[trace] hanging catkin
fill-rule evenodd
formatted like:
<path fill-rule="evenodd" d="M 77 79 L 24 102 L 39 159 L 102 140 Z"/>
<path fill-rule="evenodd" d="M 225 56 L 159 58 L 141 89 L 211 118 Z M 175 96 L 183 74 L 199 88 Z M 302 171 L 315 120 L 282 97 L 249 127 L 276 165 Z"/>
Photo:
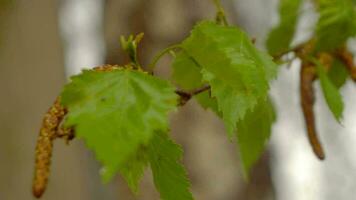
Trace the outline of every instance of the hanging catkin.
<path fill-rule="evenodd" d="M 317 157 L 322 160 L 326 158 L 321 144 L 318 138 L 315 125 L 315 119 L 313 107 L 315 99 L 314 95 L 313 82 L 316 78 L 316 71 L 315 67 L 304 61 L 301 67 L 300 78 L 300 89 L 301 103 L 308 134 L 308 138 L 314 152 Z"/>
<path fill-rule="evenodd" d="M 50 108 L 45 115 L 42 124 L 37 142 L 36 150 L 35 155 L 35 168 L 33 184 L 33 195 L 38 198 L 41 197 L 45 190 L 48 180 L 50 168 L 51 158 L 53 147 L 53 140 L 57 137 L 56 134 L 58 128 L 63 118 L 67 111 L 61 106 L 60 102 L 60 98 L 57 98 L 54 104 Z"/>
<path fill-rule="evenodd" d="M 74 138 L 73 128 L 66 128 L 61 126 L 62 121 L 67 112 L 67 111 L 60 103 L 60 97 L 58 97 L 54 103 L 47 112 L 44 117 L 37 142 L 36 150 L 35 155 L 35 168 L 33 184 L 33 195 L 39 199 L 45 191 L 49 176 L 51 159 L 53 147 L 53 140 L 57 138 L 62 138 L 68 141 Z M 104 65 L 93 68 L 94 71 L 103 72 L 107 72 L 112 71 L 120 67 L 116 65 Z"/>

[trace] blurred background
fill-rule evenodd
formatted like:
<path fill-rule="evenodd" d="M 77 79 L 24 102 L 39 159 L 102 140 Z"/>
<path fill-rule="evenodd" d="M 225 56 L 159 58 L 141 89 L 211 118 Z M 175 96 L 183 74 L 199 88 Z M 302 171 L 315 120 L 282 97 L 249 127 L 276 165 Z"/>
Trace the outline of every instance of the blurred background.
<path fill-rule="evenodd" d="M 77 73 L 83 68 L 88 68 L 106 63 L 111 64 L 123 64 L 127 59 L 121 50 L 118 41 L 120 35 L 144 32 L 145 36 L 140 49 L 140 60 L 146 66 L 152 57 L 160 50 L 185 38 L 194 24 L 201 19 L 214 18 L 215 11 L 211 0 L 12 0 L 0 0 L 0 200 L 33 200 L 31 190 L 34 162 L 34 149 L 42 117 L 70 76 Z M 222 122 L 211 112 L 201 109 L 193 100 L 171 116 L 172 132 L 174 139 L 185 148 L 184 161 L 193 185 L 192 192 L 197 200 L 338 200 L 353 200 L 356 187 L 356 107 L 356 86 L 350 82 L 342 88 L 346 108 L 343 123 L 337 124 L 328 110 L 319 90 L 315 109 L 317 113 L 317 123 L 321 139 L 326 149 L 327 159 L 323 162 L 318 161 L 312 153 L 307 140 L 301 111 L 299 106 L 298 83 L 299 62 L 295 61 L 290 68 L 281 67 L 279 78 L 273 84 L 272 95 L 277 108 L 278 120 L 273 129 L 273 134 L 267 150 L 252 170 L 250 180 L 245 182 L 241 171 L 239 157 L 236 146 L 228 141 Z M 147 200 L 160 199 L 152 183 L 151 175 L 148 171 L 141 183 L 140 196 L 133 196 L 120 176 L 109 184 L 102 185 L 99 175 L 100 164 L 94 159 L 93 153 L 86 149 L 82 141 L 75 140 L 68 145 L 61 141 L 55 142 L 50 181 L 42 200 Z M 231 24 L 238 25 L 255 38 L 257 46 L 263 48 L 264 40 L 271 27 L 278 22 L 278 0 L 222 0 Z M 308 39 L 317 18 L 311 3 L 307 1 L 301 11 L 302 17 L 299 23 L 295 43 Z M 157 73 L 164 78 L 170 78 L 170 59 L 168 55 L 158 64 Z M 350 47 L 356 49 L 355 41 L 350 41 Z"/>

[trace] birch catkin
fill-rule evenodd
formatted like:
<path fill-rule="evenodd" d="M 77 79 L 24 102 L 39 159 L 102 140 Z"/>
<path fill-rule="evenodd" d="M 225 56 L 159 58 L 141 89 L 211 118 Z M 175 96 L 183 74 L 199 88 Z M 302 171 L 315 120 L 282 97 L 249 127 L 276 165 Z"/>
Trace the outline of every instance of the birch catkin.
<path fill-rule="evenodd" d="M 307 129 L 308 137 L 309 141 L 316 156 L 321 160 L 325 160 L 325 155 L 321 144 L 318 138 L 315 123 L 315 117 L 313 108 L 315 99 L 314 94 L 313 83 L 316 78 L 316 71 L 315 67 L 304 61 L 301 67 L 300 78 L 300 85 L 301 103 Z"/>
<path fill-rule="evenodd" d="M 35 169 L 32 189 L 34 197 L 40 198 L 44 192 L 46 188 L 48 180 L 50 169 L 51 159 L 53 147 L 53 143 L 54 139 L 58 138 L 62 138 L 69 142 L 74 137 L 74 133 L 72 128 L 61 127 L 61 123 L 64 117 L 67 113 L 67 111 L 60 103 L 60 97 L 58 97 L 54 103 L 47 112 L 44 117 L 37 142 L 36 150 L 35 155 Z M 104 65 L 102 66 L 96 67 L 93 69 L 94 71 L 103 72 L 111 71 L 120 68 L 116 65 Z"/>
<path fill-rule="evenodd" d="M 53 147 L 53 141 L 57 136 L 56 132 L 63 118 L 67 111 L 61 106 L 60 102 L 60 98 L 57 98 L 54 104 L 50 108 L 45 115 L 42 124 L 37 142 L 36 150 L 35 155 L 35 168 L 33 184 L 33 195 L 39 199 L 45 191 L 48 180 L 50 168 L 51 159 Z"/>

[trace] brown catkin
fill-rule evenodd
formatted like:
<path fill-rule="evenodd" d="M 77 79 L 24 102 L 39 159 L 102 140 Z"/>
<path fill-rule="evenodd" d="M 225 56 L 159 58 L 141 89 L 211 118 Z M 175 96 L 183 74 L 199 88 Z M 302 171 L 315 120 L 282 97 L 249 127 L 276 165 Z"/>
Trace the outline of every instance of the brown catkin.
<path fill-rule="evenodd" d="M 318 138 L 315 123 L 315 119 L 313 107 L 315 99 L 314 95 L 313 82 L 316 78 L 316 71 L 315 67 L 309 64 L 310 63 L 303 62 L 301 67 L 300 78 L 300 92 L 302 109 L 304 116 L 307 129 L 308 137 L 309 141 L 316 156 L 321 160 L 325 160 L 325 155 L 321 144 Z"/>
<path fill-rule="evenodd" d="M 107 65 L 98 66 L 93 68 L 94 71 L 103 72 L 108 72 L 118 69 L 120 69 L 120 66 L 116 65 L 112 65 L 106 64 Z"/>
<path fill-rule="evenodd" d="M 58 97 L 54 103 L 47 112 L 44 117 L 37 142 L 36 150 L 35 155 L 35 168 L 33 184 L 33 195 L 39 199 L 45 191 L 48 180 L 50 168 L 51 159 L 53 147 L 53 140 L 57 137 L 56 133 L 59 126 L 63 118 L 67 111 L 61 106 L 60 101 Z"/>
<path fill-rule="evenodd" d="M 67 113 L 67 111 L 60 103 L 60 97 L 58 97 L 54 103 L 47 112 L 44 117 L 37 142 L 36 150 L 35 155 L 35 168 L 33 184 L 33 195 L 38 198 L 42 196 L 46 188 L 48 180 L 50 169 L 51 159 L 53 147 L 53 140 L 57 138 L 62 138 L 69 142 L 74 136 L 74 130 L 71 128 L 62 127 L 61 123 L 64 117 Z M 94 67 L 93 71 L 102 72 L 108 72 L 121 68 L 117 65 L 103 65 L 103 66 Z M 124 66 L 128 68 L 131 66 Z"/>

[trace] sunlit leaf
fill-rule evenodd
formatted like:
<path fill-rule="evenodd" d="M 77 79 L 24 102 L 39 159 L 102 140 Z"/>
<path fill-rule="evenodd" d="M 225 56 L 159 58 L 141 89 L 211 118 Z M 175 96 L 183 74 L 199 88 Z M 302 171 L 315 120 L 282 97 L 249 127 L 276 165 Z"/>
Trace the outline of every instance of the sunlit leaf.
<path fill-rule="evenodd" d="M 269 81 L 276 75 L 276 66 L 268 55 L 256 49 L 245 33 L 235 27 L 226 27 L 210 22 L 203 22 L 196 25 L 191 34 L 182 44 L 184 51 L 202 67 L 203 80 L 207 82 L 211 87 L 211 94 L 217 101 L 219 110 L 222 114 L 222 117 L 231 138 L 234 134 L 237 121 L 243 118 L 246 112 L 253 109 L 259 99 L 264 99 L 267 95 L 269 85 Z"/>
<path fill-rule="evenodd" d="M 83 71 L 80 75 L 72 77 L 72 82 L 65 87 L 62 93 L 62 102 L 69 110 L 65 125 L 75 127 L 76 137 L 84 139 L 88 147 L 94 151 L 98 160 L 104 165 L 103 175 L 103 179 L 107 181 L 119 170 L 127 167 L 127 162 L 132 161 L 133 157 L 142 145 L 148 145 L 156 131 L 168 131 L 168 112 L 175 110 L 177 102 L 177 96 L 173 87 L 165 81 L 140 71 L 134 71 L 130 69 L 120 69 L 109 72 Z M 136 175 L 132 175 L 129 179 L 134 181 Z"/>

